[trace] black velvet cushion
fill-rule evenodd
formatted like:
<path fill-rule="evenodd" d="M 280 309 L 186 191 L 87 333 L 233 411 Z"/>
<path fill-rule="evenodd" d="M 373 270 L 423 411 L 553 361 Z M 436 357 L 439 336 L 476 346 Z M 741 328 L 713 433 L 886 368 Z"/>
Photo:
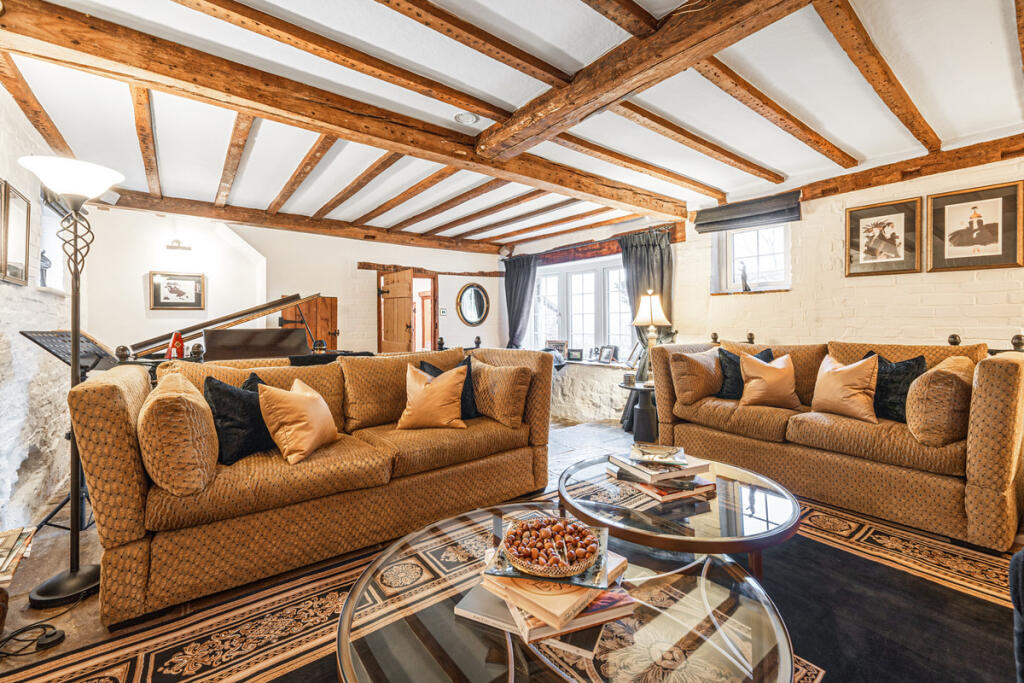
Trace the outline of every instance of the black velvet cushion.
<path fill-rule="evenodd" d="M 743 380 L 740 365 L 740 356 L 719 347 L 719 355 L 722 374 L 722 388 L 716 396 L 724 399 L 737 400 L 741 398 L 743 390 Z M 770 348 L 751 355 L 765 362 L 770 362 L 775 359 Z"/>
<path fill-rule="evenodd" d="M 466 375 L 461 396 L 461 419 L 464 420 L 475 418 L 480 416 L 476 406 L 473 387 L 472 374 L 471 357 L 467 356 L 464 360 L 454 367 L 465 365 L 467 369 Z M 434 377 L 441 375 L 444 371 L 430 363 L 424 361 L 420 361 L 420 370 Z"/>
<path fill-rule="evenodd" d="M 927 366 L 924 355 L 898 362 L 892 362 L 878 355 L 878 371 L 874 403 L 874 409 L 877 417 L 906 423 L 906 401 L 910 386 L 915 379 L 926 372 Z M 876 351 L 869 351 L 864 358 L 876 355 Z"/>
<path fill-rule="evenodd" d="M 204 395 L 212 410 L 219 446 L 218 462 L 225 465 L 230 465 L 242 458 L 254 453 L 275 449 L 275 444 L 265 424 L 261 414 L 258 393 L 258 386 L 265 383 L 253 372 L 240 388 L 231 385 L 211 377 L 207 377 L 204 383 Z"/>

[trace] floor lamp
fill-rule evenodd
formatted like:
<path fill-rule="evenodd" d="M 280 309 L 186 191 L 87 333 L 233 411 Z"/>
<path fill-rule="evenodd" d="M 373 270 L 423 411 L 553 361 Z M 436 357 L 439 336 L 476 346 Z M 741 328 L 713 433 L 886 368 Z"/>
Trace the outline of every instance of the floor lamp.
<path fill-rule="evenodd" d="M 80 278 L 94 235 L 82 209 L 86 202 L 101 195 L 114 185 L 124 181 L 124 176 L 113 170 L 92 163 L 61 157 L 29 156 L 19 159 L 19 163 L 34 174 L 46 188 L 60 196 L 70 210 L 61 220 L 60 237 L 71 279 L 71 313 L 70 317 L 71 337 L 71 387 L 81 382 L 80 351 Z M 70 444 L 70 536 L 69 569 L 46 580 L 30 592 L 30 606 L 39 609 L 49 608 L 71 603 L 98 590 L 100 570 L 98 565 L 80 565 L 80 533 L 84 504 L 81 467 L 76 440 L 72 429 Z"/>

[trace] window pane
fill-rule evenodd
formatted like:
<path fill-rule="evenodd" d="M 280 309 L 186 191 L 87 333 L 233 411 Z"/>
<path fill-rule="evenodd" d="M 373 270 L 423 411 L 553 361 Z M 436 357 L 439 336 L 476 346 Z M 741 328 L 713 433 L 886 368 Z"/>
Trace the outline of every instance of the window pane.
<path fill-rule="evenodd" d="M 545 341 L 549 339 L 558 339 L 559 308 L 558 293 L 558 275 L 541 275 L 536 279 L 534 301 L 531 319 L 531 328 L 528 338 L 531 347 L 539 349 L 545 347 Z"/>
<path fill-rule="evenodd" d="M 624 268 L 614 268 L 607 271 L 608 281 L 607 304 L 607 322 L 608 344 L 619 346 L 619 358 L 623 359 L 628 356 L 633 344 L 633 329 L 631 325 L 632 318 L 626 286 Z"/>
<path fill-rule="evenodd" d="M 786 225 L 776 225 L 730 234 L 731 251 L 728 256 L 727 282 L 729 287 L 738 289 L 741 285 L 744 266 L 748 283 L 752 286 L 783 283 L 787 280 Z"/>
<path fill-rule="evenodd" d="M 776 252 L 781 252 L 783 248 L 784 239 L 781 226 L 773 226 L 759 229 L 756 233 L 758 238 L 758 252 L 762 254 Z"/>
<path fill-rule="evenodd" d="M 747 231 L 732 234 L 733 242 L 733 254 L 734 258 L 742 258 L 756 255 L 758 248 L 758 237 L 756 232 Z"/>
<path fill-rule="evenodd" d="M 596 346 L 595 305 L 595 272 L 590 271 L 570 274 L 569 290 L 571 314 L 569 329 L 569 346 L 575 348 L 582 348 L 587 349 Z"/>

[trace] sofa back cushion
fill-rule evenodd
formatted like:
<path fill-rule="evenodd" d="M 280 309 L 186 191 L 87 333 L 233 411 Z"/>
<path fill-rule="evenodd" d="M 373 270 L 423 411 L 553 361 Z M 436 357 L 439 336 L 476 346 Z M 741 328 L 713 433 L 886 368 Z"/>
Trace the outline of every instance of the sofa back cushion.
<path fill-rule="evenodd" d="M 802 404 L 796 393 L 794 369 L 791 358 L 787 355 L 780 356 L 768 363 L 748 354 L 742 354 L 739 359 L 744 382 L 743 392 L 739 402 L 739 406 L 769 406 L 794 410 L 799 409 Z"/>
<path fill-rule="evenodd" d="M 685 353 L 674 353 L 670 355 L 670 369 L 677 402 L 683 405 L 691 405 L 701 398 L 717 394 L 722 387 L 723 375 L 717 347 L 695 354 Z"/>
<path fill-rule="evenodd" d="M 533 374 L 529 367 L 521 366 L 494 366 L 475 359 L 473 366 L 474 393 L 478 410 L 481 414 L 491 418 L 508 427 L 518 429 L 522 424 L 528 394 Z"/>
<path fill-rule="evenodd" d="M 842 415 L 863 421 L 877 424 L 878 420 L 874 409 L 874 399 L 878 374 L 879 358 L 876 354 L 852 364 L 843 365 L 827 354 L 820 367 L 811 406 L 813 411 Z"/>
<path fill-rule="evenodd" d="M 977 344 L 956 346 L 946 345 L 917 345 L 883 344 L 829 341 L 828 346 L 828 353 L 841 363 L 848 364 L 858 361 L 872 350 L 891 362 L 899 362 L 923 355 L 928 368 L 932 368 L 947 358 L 955 356 L 965 356 L 976 363 L 987 357 L 988 344 Z"/>
<path fill-rule="evenodd" d="M 150 393 L 143 405 L 138 418 L 138 434 L 142 460 L 147 472 L 154 483 L 174 495 L 181 496 L 191 495 L 203 490 L 216 476 L 218 446 L 212 411 L 198 389 L 181 374 L 173 373 L 164 376 Z"/>
<path fill-rule="evenodd" d="M 285 365 L 278 366 L 243 368 L 232 367 L 214 363 L 194 363 L 186 361 L 176 360 L 163 363 L 157 368 L 157 377 L 161 378 L 171 373 L 180 373 L 202 392 L 204 387 L 206 377 L 211 377 L 239 388 L 253 372 L 268 386 L 286 390 L 290 390 L 295 380 L 300 380 L 323 397 L 329 408 L 337 428 L 340 432 L 344 425 L 344 385 L 342 369 L 338 363 L 304 367 Z"/>
<path fill-rule="evenodd" d="M 774 357 L 778 358 L 784 355 L 790 356 L 794 369 L 797 395 L 803 405 L 810 405 L 813 397 L 817 374 L 821 364 L 828 352 L 827 346 L 823 344 L 799 344 L 795 345 L 777 344 L 751 344 L 723 341 L 720 347 L 734 353 L 740 353 L 755 354 L 766 349 L 771 349 Z M 864 353 L 854 360 L 858 360 L 863 357 Z M 840 361 L 845 363 L 854 361 Z"/>
<path fill-rule="evenodd" d="M 928 446 L 939 447 L 965 439 L 967 435 L 974 373 L 976 362 L 964 356 L 951 356 L 926 372 L 913 382 L 908 393 L 906 408 L 907 425 L 915 438 L 921 443 Z"/>
<path fill-rule="evenodd" d="M 444 371 L 450 370 L 463 360 L 465 354 L 462 348 L 444 350 L 370 357 L 343 357 L 338 360 L 345 377 L 344 416 L 344 431 L 350 433 L 354 430 L 398 421 L 406 405 L 406 368 L 411 363 L 417 366 L 420 361 L 426 361 Z"/>
<path fill-rule="evenodd" d="M 434 376 L 409 364 L 406 369 L 406 406 L 397 423 L 397 429 L 415 429 L 438 428 L 466 429 L 466 425 L 461 418 L 461 399 L 467 378 L 468 365 L 460 364 L 453 369 Z"/>

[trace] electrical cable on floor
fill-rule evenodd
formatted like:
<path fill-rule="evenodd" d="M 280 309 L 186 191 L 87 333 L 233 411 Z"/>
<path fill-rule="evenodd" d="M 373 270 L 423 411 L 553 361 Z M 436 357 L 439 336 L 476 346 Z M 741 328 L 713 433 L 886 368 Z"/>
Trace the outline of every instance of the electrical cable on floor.
<path fill-rule="evenodd" d="M 66 636 L 63 630 L 58 629 L 47 622 L 68 613 L 80 604 L 86 596 L 80 596 L 76 601 L 60 612 L 17 629 L 0 639 L 0 661 L 8 657 L 27 656 L 55 646 L 64 641 Z M 20 648 L 12 650 L 7 649 L 11 642 L 22 643 Z M 42 631 L 39 635 L 23 637 L 27 633 L 36 630 Z M 32 644 L 37 646 L 29 652 Z"/>

